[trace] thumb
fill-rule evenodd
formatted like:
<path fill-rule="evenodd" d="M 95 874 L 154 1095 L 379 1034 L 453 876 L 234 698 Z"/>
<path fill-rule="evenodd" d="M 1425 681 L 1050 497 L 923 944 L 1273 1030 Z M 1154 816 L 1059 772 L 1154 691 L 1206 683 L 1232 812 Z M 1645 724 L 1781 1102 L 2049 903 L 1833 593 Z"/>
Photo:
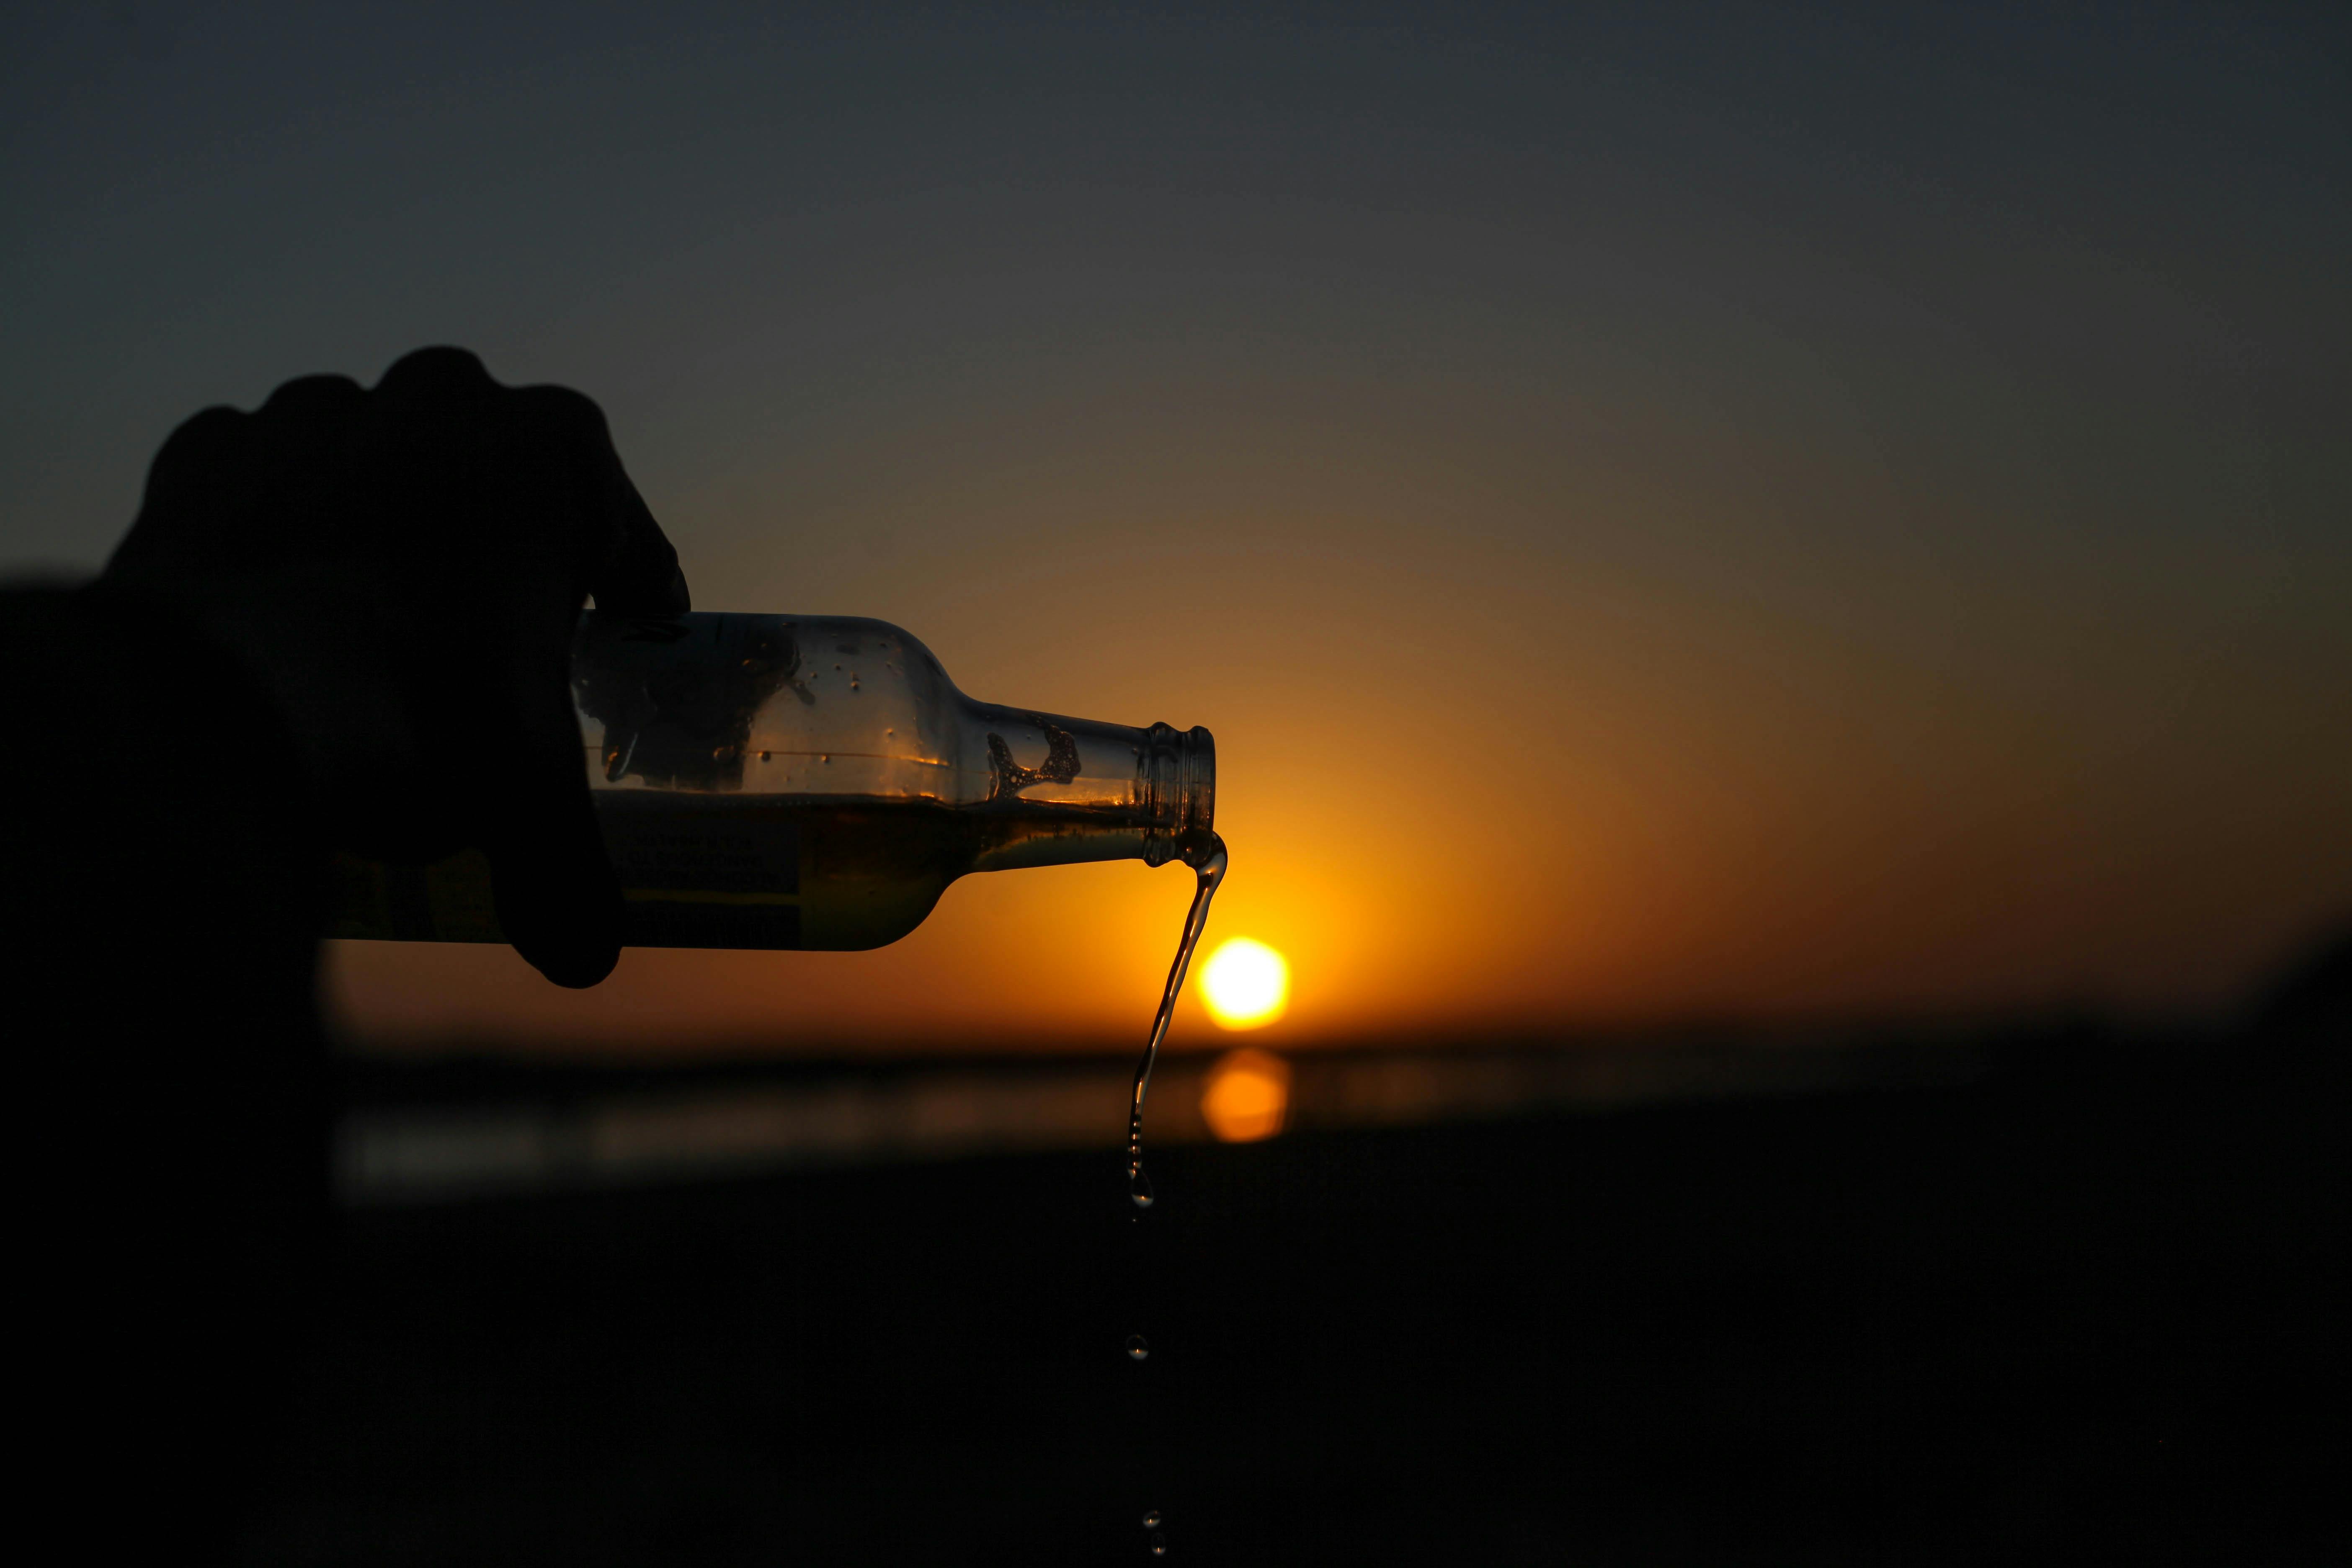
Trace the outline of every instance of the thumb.
<path fill-rule="evenodd" d="M 489 863 L 499 924 L 517 951 L 553 983 L 576 989 L 595 985 L 615 967 L 622 942 L 625 909 L 620 885 L 607 855 L 592 797 L 569 683 L 569 639 L 550 630 L 516 653 L 505 689 L 493 698 L 494 717 L 481 752 L 490 763 L 482 780 L 485 806 L 478 839 Z M 567 631 L 576 605 L 560 604 Z"/>
<path fill-rule="evenodd" d="M 572 988 L 593 987 L 614 970 L 621 949 L 625 905 L 617 878 L 609 862 L 587 786 L 576 766 L 568 789 L 538 791 L 530 809 L 510 814 L 486 836 L 499 922 L 518 952 L 554 984 Z"/>

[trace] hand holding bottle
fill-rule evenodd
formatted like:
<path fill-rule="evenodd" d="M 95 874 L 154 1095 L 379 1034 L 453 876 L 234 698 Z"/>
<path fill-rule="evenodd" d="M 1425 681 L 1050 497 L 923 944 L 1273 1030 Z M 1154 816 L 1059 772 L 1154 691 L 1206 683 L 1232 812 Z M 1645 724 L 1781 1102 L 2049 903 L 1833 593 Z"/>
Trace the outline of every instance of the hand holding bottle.
<path fill-rule="evenodd" d="M 98 592 L 164 605 L 236 653 L 271 690 L 298 742 L 331 846 L 410 864 L 479 847 L 490 862 L 499 924 L 521 954 L 560 984 L 590 986 L 612 970 L 622 938 L 622 900 L 589 798 L 570 683 L 572 642 L 584 597 L 622 614 L 677 615 L 689 606 L 676 554 L 626 476 L 595 404 L 562 387 L 503 387 L 465 351 L 436 348 L 404 356 L 372 389 L 338 376 L 288 382 L 256 413 L 207 409 L 176 430 L 153 462 L 139 518 L 111 559 Z M 238 758 L 206 754 L 201 734 L 190 737 L 186 765 L 235 769 Z"/>

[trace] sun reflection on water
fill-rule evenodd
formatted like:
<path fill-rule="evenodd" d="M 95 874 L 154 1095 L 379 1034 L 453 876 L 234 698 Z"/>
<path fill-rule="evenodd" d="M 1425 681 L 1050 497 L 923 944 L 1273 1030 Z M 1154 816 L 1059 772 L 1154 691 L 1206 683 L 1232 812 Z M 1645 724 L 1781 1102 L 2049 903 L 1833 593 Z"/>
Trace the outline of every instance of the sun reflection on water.
<path fill-rule="evenodd" d="M 1213 1137 L 1223 1142 L 1253 1142 L 1271 1137 L 1282 1131 L 1288 1106 L 1292 1070 L 1286 1061 L 1274 1054 L 1248 1047 L 1224 1054 L 1212 1068 L 1204 1084 L 1201 1104 L 1202 1117 Z"/>

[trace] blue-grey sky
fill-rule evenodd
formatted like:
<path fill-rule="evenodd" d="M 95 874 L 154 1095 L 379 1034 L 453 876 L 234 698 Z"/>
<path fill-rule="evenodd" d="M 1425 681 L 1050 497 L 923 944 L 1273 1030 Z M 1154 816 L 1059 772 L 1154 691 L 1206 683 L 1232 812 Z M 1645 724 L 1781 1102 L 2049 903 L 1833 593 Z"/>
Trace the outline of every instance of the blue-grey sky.
<path fill-rule="evenodd" d="M 410 346 L 461 342 L 509 381 L 565 381 L 596 396 L 706 606 L 875 614 L 909 626 L 977 695 L 1130 721 L 1208 722 L 1224 743 L 1235 925 L 1293 951 L 1302 1032 L 1445 1016 L 1525 1019 L 1732 1009 L 2023 1005 L 2054 996 L 2210 1005 L 2352 901 L 2352 79 L 2339 12 L 2247 7 L 1462 8 L 940 8 L 777 22 L 755 7 L 126 5 L 7 14 L 0 41 L 0 561 L 91 567 L 130 520 L 146 458 L 177 419 L 311 370 L 370 376 Z M 961 888 L 908 945 L 868 959 L 632 957 L 594 1004 L 618 1027 L 934 1029 L 985 997 L 1051 992 L 1070 1031 L 1108 1026 L 1158 963 L 1169 887 L 1103 868 Z M 348 1006 L 385 1026 L 580 1027 L 497 955 L 347 953 Z M 1111 911 L 1085 937 L 1044 940 L 1066 900 Z M 1372 847 L 1407 823 L 1433 847 L 1400 870 Z"/>

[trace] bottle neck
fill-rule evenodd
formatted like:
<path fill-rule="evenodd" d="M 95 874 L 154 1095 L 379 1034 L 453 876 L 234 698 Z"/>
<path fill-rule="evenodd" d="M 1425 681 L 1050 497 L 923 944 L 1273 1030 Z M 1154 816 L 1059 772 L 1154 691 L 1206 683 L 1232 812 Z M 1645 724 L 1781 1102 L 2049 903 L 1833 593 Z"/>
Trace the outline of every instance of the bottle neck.
<path fill-rule="evenodd" d="M 1157 721 L 1143 732 L 1144 749 L 1139 767 L 1139 784 L 1150 817 L 1145 858 L 1156 868 L 1176 854 L 1185 834 L 1213 830 L 1215 802 L 1215 757 L 1213 737 L 1204 726 L 1181 731 Z"/>
<path fill-rule="evenodd" d="M 1213 738 L 1204 727 L 1182 731 L 1162 722 L 1139 729 L 973 703 L 967 708 L 967 752 L 985 759 L 989 783 L 982 812 L 1031 820 L 1030 826 L 982 857 L 981 869 L 1131 858 L 1157 866 L 1177 856 L 1184 834 L 1212 827 L 1214 814 L 1215 764 Z"/>

